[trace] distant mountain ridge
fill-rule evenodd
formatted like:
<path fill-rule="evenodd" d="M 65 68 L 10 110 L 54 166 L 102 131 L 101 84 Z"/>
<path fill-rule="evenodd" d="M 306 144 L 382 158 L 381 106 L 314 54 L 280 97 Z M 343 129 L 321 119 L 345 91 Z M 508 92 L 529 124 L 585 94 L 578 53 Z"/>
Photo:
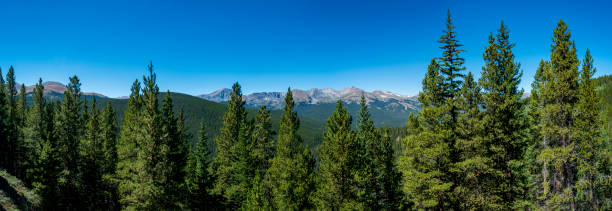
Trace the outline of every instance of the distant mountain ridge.
<path fill-rule="evenodd" d="M 47 81 L 42 84 L 44 88 L 43 93 L 44 95 L 48 95 L 63 94 L 67 89 L 66 85 L 63 84 L 59 82 L 51 81 Z M 91 96 L 95 96 L 104 98 L 108 98 L 106 96 L 98 93 L 90 92 L 82 92 L 83 95 Z M 34 90 L 36 86 L 34 85 L 30 85 L 32 86 L 26 86 L 26 93 L 29 94 L 33 93 Z M 17 90 L 19 90 L 21 86 L 21 84 L 16 84 L 17 88 Z"/>
<path fill-rule="evenodd" d="M 357 116 L 362 93 L 365 95 L 366 101 L 373 119 L 377 126 L 389 125 L 394 127 L 403 126 L 407 120 L 409 114 L 416 112 L 420 109 L 420 105 L 416 96 L 407 96 L 387 91 L 377 90 L 370 92 L 351 86 L 343 89 L 337 90 L 328 88 L 320 89 L 314 88 L 307 90 L 293 89 L 293 94 L 296 105 L 296 109 L 300 115 L 315 119 L 321 121 L 325 121 L 328 116 L 333 112 L 335 103 L 339 100 L 343 101 L 352 115 Z M 245 102 L 248 107 L 256 108 L 262 105 L 267 105 L 269 109 L 282 109 L 284 102 L 285 92 L 259 92 L 246 95 L 244 97 Z M 228 101 L 230 97 L 231 89 L 223 88 L 211 93 L 199 95 L 197 97 L 216 102 L 224 103 Z"/>
<path fill-rule="evenodd" d="M 296 104 L 312 104 L 335 103 L 338 99 L 348 104 L 359 104 L 361 97 L 364 92 L 367 105 L 371 105 L 377 102 L 381 102 L 389 104 L 389 108 L 419 109 L 417 96 L 407 96 L 390 92 L 389 91 L 377 90 L 370 92 L 366 92 L 363 90 L 352 86 L 340 90 L 336 90 L 328 88 L 320 89 L 314 88 L 307 90 L 296 89 L 292 90 Z M 258 107 L 264 104 L 273 109 L 281 109 L 284 103 L 285 92 L 259 92 L 246 95 L 244 96 L 247 106 Z M 211 93 L 198 95 L 201 98 L 216 102 L 224 102 L 229 101 L 231 89 L 223 88 Z"/>

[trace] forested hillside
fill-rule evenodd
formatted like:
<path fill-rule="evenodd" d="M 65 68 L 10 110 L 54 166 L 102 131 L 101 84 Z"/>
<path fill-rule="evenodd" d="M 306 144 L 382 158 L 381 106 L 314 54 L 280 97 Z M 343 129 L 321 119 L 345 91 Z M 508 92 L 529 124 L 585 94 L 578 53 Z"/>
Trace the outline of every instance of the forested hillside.
<path fill-rule="evenodd" d="M 17 71 L 11 66 L 5 75 L 0 72 L 0 180 L 7 180 L 0 190 L 0 202 L 4 209 L 79 210 L 612 210 L 612 157 L 610 141 L 612 77 L 606 75 L 596 80 L 597 67 L 590 50 L 579 56 L 569 26 L 561 19 L 552 33 L 549 57 L 542 59 L 535 73 L 528 99 L 520 88 L 523 71 L 514 51 L 516 41 L 510 38 L 510 27 L 502 21 L 496 31 L 490 33 L 482 54 L 483 68 L 471 71 L 464 66 L 463 49 L 449 11 L 438 43 L 441 54 L 429 60 L 418 97 L 422 110 L 409 114 L 404 127 L 390 129 L 374 123 L 372 106 L 362 92 L 358 105 L 337 100 L 330 112 L 299 110 L 293 90 L 289 89 L 283 95 L 282 110 L 271 110 L 265 104 L 257 109 L 247 108 L 242 86 L 237 82 L 232 85 L 226 105 L 183 94 L 159 91 L 156 71 L 151 61 L 144 75 L 132 83 L 128 99 L 93 97 L 81 91 L 81 82 L 78 76 L 71 76 L 62 94 L 46 95 L 41 78 L 29 96 L 24 85 L 16 86 Z M 480 71 L 480 78 L 475 78 L 475 71 Z"/>

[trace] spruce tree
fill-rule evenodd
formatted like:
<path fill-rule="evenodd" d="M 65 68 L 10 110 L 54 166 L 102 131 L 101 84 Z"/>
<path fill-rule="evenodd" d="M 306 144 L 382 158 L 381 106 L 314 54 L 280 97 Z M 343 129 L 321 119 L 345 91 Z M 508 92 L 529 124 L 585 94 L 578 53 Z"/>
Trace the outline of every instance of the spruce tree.
<path fill-rule="evenodd" d="M 9 150 L 8 146 L 9 144 L 10 123 L 9 118 L 9 111 L 10 107 L 8 103 L 7 97 L 6 86 L 3 75 L 2 76 L 2 71 L 0 68 L 0 168 L 7 168 L 7 163 Z"/>
<path fill-rule="evenodd" d="M 370 116 L 363 91 L 361 95 L 359 117 L 357 123 L 357 131 L 354 138 L 355 138 L 356 144 L 354 149 L 356 158 L 354 159 L 361 165 L 355 165 L 356 169 L 354 169 L 357 188 L 356 188 L 357 192 L 355 194 L 356 199 L 366 207 L 376 210 L 381 209 L 382 196 L 381 181 L 377 171 L 380 164 L 381 148 L 382 141 L 380 132 L 376 128 Z"/>
<path fill-rule="evenodd" d="M 508 208 L 525 200 L 523 197 L 526 193 L 524 188 L 526 177 L 521 171 L 524 167 L 523 159 L 527 144 L 526 133 L 526 118 L 523 114 L 524 106 L 520 99 L 524 93 L 518 87 L 522 74 L 519 63 L 514 61 L 515 57 L 512 50 L 516 44 L 509 42 L 509 30 L 502 20 L 496 35 L 490 34 L 489 43 L 483 55 L 485 62 L 479 83 L 483 90 L 483 102 L 482 107 L 484 112 L 483 116 L 484 142 L 482 146 L 489 150 L 481 152 L 483 156 L 495 162 L 490 166 L 496 173 L 491 175 L 492 181 L 490 194 L 502 201 L 489 199 L 488 203 Z"/>
<path fill-rule="evenodd" d="M 262 105 L 256 117 L 253 131 L 251 139 L 251 150 L 252 148 L 251 157 L 251 164 L 254 171 L 254 177 L 251 188 L 247 196 L 247 202 L 243 206 L 252 210 L 265 209 L 269 209 L 272 202 L 271 188 L 264 185 L 264 179 L 266 171 L 270 168 L 272 160 L 275 154 L 274 141 L 273 137 L 274 133 L 272 129 L 270 111 L 266 109 L 266 105 Z"/>
<path fill-rule="evenodd" d="M 273 138 L 274 132 L 272 128 L 270 112 L 265 105 L 262 105 L 255 119 L 255 123 L 251 142 L 253 146 L 252 145 L 253 153 L 252 151 L 254 167 L 258 172 L 262 178 L 267 170 L 270 166 L 271 159 L 273 158 L 275 153 L 274 142 Z"/>
<path fill-rule="evenodd" d="M 167 197 L 165 186 L 167 179 L 168 168 L 165 165 L 169 149 L 164 139 L 164 130 L 161 113 L 158 101 L 159 89 L 156 83 L 156 75 L 153 71 L 153 66 L 151 62 L 148 66 L 149 76 L 143 76 L 144 87 L 142 89 L 142 94 L 137 90 L 141 87 L 138 81 L 134 82 L 123 123 L 118 151 L 119 159 L 117 174 L 120 180 L 119 186 L 120 198 L 121 204 L 127 209 L 171 209 L 171 202 L 165 201 Z"/>
<path fill-rule="evenodd" d="M 598 210 L 602 208 L 602 204 L 606 201 L 605 191 L 609 191 L 605 183 L 606 168 L 605 164 L 610 158 L 601 133 L 602 123 L 600 115 L 601 107 L 600 98 L 596 90 L 596 85 L 592 78 L 596 70 L 593 64 L 593 59 L 588 48 L 583 62 L 580 80 L 578 102 L 576 108 L 576 121 L 575 125 L 576 131 L 574 135 L 576 139 L 576 151 L 577 155 L 576 162 L 577 173 L 576 196 L 578 209 L 591 209 Z"/>
<path fill-rule="evenodd" d="M 28 184 L 31 184 L 35 176 L 30 171 L 36 167 L 37 155 L 40 146 L 45 139 L 47 134 L 46 129 L 47 129 L 45 119 L 46 102 L 43 96 L 43 90 L 42 79 L 39 79 L 39 83 L 37 83 L 32 95 L 33 103 L 25 119 L 25 127 L 23 128 L 24 140 L 23 144 L 24 156 L 24 162 L 22 166 L 27 173 L 27 177 L 22 179 Z"/>
<path fill-rule="evenodd" d="M 379 154 L 377 158 L 379 164 L 377 165 L 376 172 L 378 183 L 378 188 L 377 192 L 380 195 L 377 200 L 378 205 L 384 210 L 393 210 L 404 209 L 403 204 L 401 188 L 401 175 L 396 164 L 396 160 L 395 151 L 393 145 L 393 141 L 390 135 L 388 127 L 385 127 L 382 133 L 382 139 L 379 148 Z"/>
<path fill-rule="evenodd" d="M 572 135 L 574 122 L 574 107 L 578 100 L 578 69 L 579 61 L 576 55 L 576 49 L 566 24 L 561 20 L 553 32 L 553 43 L 551 47 L 550 66 L 543 71 L 544 79 L 538 98 L 542 106 L 540 111 L 541 125 L 540 129 L 541 137 L 541 145 L 545 147 L 539 152 L 538 160 L 542 168 L 543 176 L 540 184 L 543 190 L 541 197 L 543 209 L 576 209 L 574 201 L 576 176 L 575 150 L 576 140 Z"/>
<path fill-rule="evenodd" d="M 208 137 L 206 133 L 206 128 L 203 120 L 199 132 L 199 136 L 195 144 L 195 148 L 189 151 L 189 154 L 187 166 L 187 173 L 186 182 L 189 195 L 189 206 L 191 209 L 198 210 L 215 209 L 216 201 L 218 199 L 213 198 L 209 192 L 213 181 L 208 169 L 210 164 L 209 157 L 211 153 L 209 150 L 209 145 L 210 145 Z"/>
<path fill-rule="evenodd" d="M 57 144 L 57 149 L 60 156 L 60 173 L 58 176 L 58 185 L 59 193 L 58 206 L 70 209 L 83 209 L 83 204 L 79 197 L 79 164 L 80 160 L 79 151 L 79 142 L 82 136 L 83 126 L 81 119 L 83 106 L 82 105 L 80 87 L 81 83 L 76 75 L 70 78 L 70 83 L 66 86 L 67 89 L 64 93 L 64 98 L 59 107 L 55 116 L 55 126 L 54 126 Z"/>
<path fill-rule="evenodd" d="M 2 146 L 6 149 L 2 155 L 4 158 L 4 167 L 9 173 L 15 174 L 17 169 L 17 162 L 16 158 L 17 154 L 17 149 L 19 137 L 18 117 L 19 111 L 18 113 L 17 97 L 16 82 L 14 70 L 12 66 L 10 66 L 7 74 L 6 79 L 7 92 L 6 97 L 8 109 L 8 115 L 7 122 L 8 120 L 7 135 L 7 142 L 5 146 Z"/>
<path fill-rule="evenodd" d="M 500 177 L 501 173 L 494 168 L 494 160 L 487 151 L 490 145 L 485 141 L 483 133 L 483 114 L 480 109 L 483 105 L 482 96 L 478 85 L 475 81 L 470 71 L 465 77 L 458 102 L 458 107 L 461 112 L 458 120 L 456 148 L 460 154 L 458 162 L 454 164 L 453 171 L 458 172 L 457 185 L 454 191 L 462 210 L 486 209 L 502 209 L 500 202 L 502 201 L 501 197 L 495 194 L 496 186 L 499 185 L 495 179 L 496 177 Z"/>
<path fill-rule="evenodd" d="M 140 120 L 144 101 L 140 93 L 141 87 L 140 81 L 136 80 L 132 85 L 127 107 L 122 120 L 120 137 L 117 146 L 117 159 L 118 159 L 116 175 L 118 183 L 118 190 L 121 204 L 125 209 L 129 208 L 134 209 L 144 207 L 142 204 L 142 194 L 140 184 L 145 178 L 140 178 L 144 167 L 144 162 L 138 159 L 138 154 L 140 151 L 140 144 L 142 137 L 140 134 L 144 132 Z"/>
<path fill-rule="evenodd" d="M 300 122 L 296 111 L 292 93 L 289 88 L 285 98 L 285 103 L 281 117 L 276 149 L 276 154 L 272 161 L 264 179 L 264 185 L 272 188 L 272 209 L 283 210 L 301 210 L 314 208 L 311 199 L 315 186 L 315 178 L 314 174 L 315 162 L 309 149 L 305 148 L 302 139 L 297 133 L 300 126 Z"/>
<path fill-rule="evenodd" d="M 175 116 L 173 111 L 174 105 L 169 91 L 167 91 L 163 101 L 162 109 L 161 116 L 162 114 L 163 134 L 164 144 L 167 148 L 166 157 L 161 159 L 165 162 L 164 166 L 166 173 L 162 178 L 166 178 L 164 186 L 166 199 L 169 207 L 177 207 L 183 205 L 184 196 L 181 194 L 185 193 L 184 186 L 184 180 L 185 174 L 184 170 L 186 163 L 186 150 L 184 142 L 185 135 L 184 134 L 182 111 L 180 119 Z"/>
<path fill-rule="evenodd" d="M 241 181 L 238 177 L 245 172 L 239 172 L 237 164 L 241 154 L 239 150 L 241 135 L 244 137 L 245 124 L 247 123 L 246 116 L 247 115 L 240 85 L 236 83 L 232 86 L 232 90 L 228 104 L 228 109 L 222 118 L 223 124 L 219 136 L 216 137 L 215 141 L 217 153 L 213 161 L 211 170 L 215 178 L 215 182 L 212 190 L 214 194 L 223 196 L 226 200 L 228 206 L 235 209 L 239 208 L 246 194 L 245 187 L 240 187 Z"/>
<path fill-rule="evenodd" d="M 83 137 L 80 144 L 80 162 L 81 186 L 82 198 L 87 209 L 97 209 L 107 207 L 105 203 L 105 186 L 103 182 L 103 165 L 106 163 L 105 158 L 103 141 L 101 138 L 102 131 L 100 125 L 100 113 L 96 108 L 96 101 L 94 96 L 91 106 L 91 110 L 85 123 L 85 127 Z"/>
<path fill-rule="evenodd" d="M 358 145 L 354 134 L 351 130 L 352 117 L 339 99 L 333 112 L 326 122 L 326 130 L 323 135 L 323 141 L 319 149 L 319 155 L 320 159 L 319 166 L 319 178 L 317 192 L 318 209 L 340 210 L 338 209 L 365 209 L 364 204 L 357 202 L 357 183 L 354 169 L 357 168 L 359 160 L 356 159 Z"/>
<path fill-rule="evenodd" d="M 440 67 L 440 72 L 444 77 L 444 93 L 450 107 L 450 111 L 452 119 L 452 123 L 456 122 L 458 111 L 455 104 L 455 98 L 460 90 L 464 74 L 460 73 L 466 69 L 463 65 L 464 63 L 464 59 L 458 55 L 466 50 L 459 49 L 463 46 L 456 38 L 456 31 L 451 19 L 450 10 L 447 13 L 446 24 L 446 28 L 443 33 L 438 42 L 443 45 L 439 48 L 443 50 L 442 56 L 438 58 L 438 63 Z"/>
<path fill-rule="evenodd" d="M 118 130 L 116 113 L 109 102 L 107 102 L 100 115 L 100 138 L 102 146 L 103 160 L 101 164 L 101 170 L 103 183 L 104 195 L 103 203 L 110 209 L 118 209 L 118 202 L 117 183 L 114 179 L 118 161 L 117 148 Z"/>
<path fill-rule="evenodd" d="M 403 139 L 404 153 L 399 159 L 399 167 L 403 175 L 403 189 L 406 195 L 408 202 L 413 205 L 413 209 L 447 209 L 450 203 L 452 197 L 451 188 L 454 184 L 449 170 L 452 164 L 450 159 L 451 151 L 449 139 L 453 136 L 453 131 L 449 124 L 453 119 L 450 113 L 450 106 L 446 104 L 446 91 L 445 77 L 439 74 L 440 68 L 436 61 L 432 60 L 428 67 L 428 71 L 423 81 L 423 91 L 419 93 L 418 99 L 423 106 L 418 115 L 410 115 L 407 125 L 411 135 L 408 136 Z"/>
<path fill-rule="evenodd" d="M 391 139 L 388 133 L 388 127 L 382 132 L 375 127 L 370 115 L 364 93 L 361 96 L 359 118 L 357 124 L 357 130 L 355 137 L 357 143 L 355 159 L 355 166 L 353 170 L 356 172 L 357 186 L 357 200 L 364 205 L 367 209 L 378 210 L 392 210 L 399 209 L 401 194 L 399 183 L 401 180 L 401 175 L 396 169 L 394 151 Z"/>

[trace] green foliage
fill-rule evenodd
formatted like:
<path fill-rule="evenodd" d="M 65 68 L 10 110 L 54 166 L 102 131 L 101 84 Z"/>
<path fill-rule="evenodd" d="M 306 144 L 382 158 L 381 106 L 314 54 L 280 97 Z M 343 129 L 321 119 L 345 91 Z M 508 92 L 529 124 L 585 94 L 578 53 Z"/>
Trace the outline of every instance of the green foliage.
<path fill-rule="evenodd" d="M 320 159 L 318 172 L 319 176 L 317 195 L 317 204 L 319 209 L 337 210 L 342 209 L 365 209 L 364 205 L 359 203 L 358 199 L 356 173 L 358 173 L 357 168 L 358 144 L 351 129 L 352 118 L 348 112 L 343 106 L 342 102 L 338 100 L 334 113 L 327 119 L 327 128 L 323 136 L 324 140 L 319 150 L 319 155 Z"/>
<path fill-rule="evenodd" d="M 249 175 L 254 172 L 249 170 L 246 161 L 246 155 L 248 157 L 247 140 L 250 135 L 250 124 L 247 120 L 247 112 L 245 108 L 240 85 L 236 83 L 232 86 L 232 91 L 228 105 L 228 109 L 222 118 L 223 124 L 220 135 L 215 138 L 217 153 L 212 164 L 212 172 L 216 180 L 213 189 L 213 193 L 225 197 L 228 207 L 236 209 L 240 207 L 245 198 L 250 186 L 245 186 L 244 182 L 249 180 Z"/>
<path fill-rule="evenodd" d="M 289 89 L 285 98 L 285 103 L 279 129 L 275 156 L 272 160 L 271 165 L 267 172 L 264 179 L 264 185 L 271 188 L 272 199 L 273 199 L 272 209 L 285 210 L 300 210 L 309 209 L 313 207 L 311 200 L 315 187 L 315 177 L 314 175 L 315 161 L 309 149 L 305 148 L 302 138 L 297 134 L 300 127 L 300 121 L 294 107 L 295 106 L 291 90 Z"/>
<path fill-rule="evenodd" d="M 9 107 L 7 95 L 6 90 L 6 86 L 2 72 L 0 68 L 0 147 L 0 167 L 7 168 L 8 166 L 8 155 L 9 151 L 8 146 L 10 138 L 9 133 L 10 135 L 10 125 L 11 123 L 9 117 L 9 111 L 10 107 Z"/>
<path fill-rule="evenodd" d="M 67 86 L 68 90 L 64 92 L 65 97 L 56 111 L 55 120 L 54 132 L 60 160 L 60 171 L 58 177 L 58 206 L 70 209 L 78 209 L 83 207 L 83 202 L 79 198 L 79 157 L 79 143 L 82 136 L 83 125 L 82 112 L 82 103 L 80 89 L 81 84 L 77 76 L 70 77 L 70 82 Z"/>
<path fill-rule="evenodd" d="M 606 199 L 606 194 L 611 191 L 609 185 L 611 179 L 609 178 L 610 168 L 609 164 L 610 158 L 610 152 L 605 139 L 602 133 L 602 128 L 603 122 L 601 118 L 601 99 L 596 91 L 596 85 L 592 78 L 596 70 L 593 66 L 593 60 L 589 50 L 587 49 L 580 76 L 579 98 L 575 113 L 576 117 L 575 125 L 576 151 L 577 172 L 576 193 L 577 207 L 583 209 L 591 208 L 596 210 L 610 208 L 611 204 Z"/>
<path fill-rule="evenodd" d="M 541 167 L 542 175 L 540 183 L 541 194 L 537 196 L 543 207 L 575 209 L 574 198 L 575 194 L 574 185 L 576 181 L 575 156 L 575 139 L 572 135 L 574 120 L 574 107 L 578 100 L 578 61 L 575 47 L 566 24 L 561 20 L 554 31 L 550 63 L 542 70 L 542 81 L 538 96 L 540 106 L 539 115 L 541 123 L 540 130 L 542 148 L 537 157 L 538 163 Z"/>
<path fill-rule="evenodd" d="M 440 65 L 433 59 L 428 67 L 427 73 L 423 81 L 423 90 L 419 95 L 419 100 L 422 104 L 422 109 L 418 115 L 410 115 L 407 125 L 410 135 L 403 139 L 403 154 L 399 159 L 399 168 L 403 175 L 403 190 L 409 203 L 414 204 L 413 209 L 430 209 L 434 208 L 443 209 L 449 206 L 452 198 L 451 189 L 454 185 L 453 178 L 449 171 L 453 164 L 451 158 L 452 149 L 453 125 L 455 121 L 451 111 L 454 106 L 454 100 L 448 98 L 449 89 L 451 86 L 447 84 L 447 80 L 440 72 Z"/>
<path fill-rule="evenodd" d="M 352 171 L 355 172 L 357 184 L 357 200 L 369 209 L 378 210 L 395 210 L 399 208 L 401 197 L 399 183 L 401 179 L 401 175 L 397 170 L 395 163 L 395 155 L 392 142 L 388 128 L 385 128 L 384 133 L 374 127 L 374 123 L 370 118 L 365 98 L 362 94 L 361 106 L 355 139 L 358 143 L 354 153 L 354 165 Z"/>
<path fill-rule="evenodd" d="M 489 174 L 488 181 L 481 181 L 481 185 L 489 186 L 485 202 L 492 208 L 498 207 L 505 208 L 510 208 L 518 206 L 526 201 L 526 180 L 525 165 L 523 158 L 528 145 L 526 136 L 527 120 L 524 114 L 524 104 L 520 99 L 524 92 L 518 88 L 522 74 L 519 63 L 515 62 L 515 57 L 512 50 L 516 44 L 509 42 L 509 29 L 502 21 L 495 37 L 492 33 L 489 37 L 489 44 L 485 50 L 483 57 L 485 64 L 479 84 L 482 88 L 482 104 L 471 108 L 473 113 L 479 111 L 478 107 L 483 106 L 482 123 L 479 127 L 481 140 L 472 148 L 477 151 L 481 149 L 480 153 L 487 162 L 485 167 Z"/>
<path fill-rule="evenodd" d="M 158 105 L 159 88 L 156 83 L 156 75 L 153 71 L 153 67 L 150 63 L 148 67 L 149 75 L 142 78 L 145 86 L 141 89 L 139 81 L 134 82 L 125 116 L 117 149 L 118 153 L 117 178 L 119 182 L 118 189 L 121 203 L 125 209 L 176 209 L 182 205 L 182 201 L 178 200 L 182 193 L 174 190 L 180 190 L 184 179 L 181 175 L 185 163 L 180 163 L 181 152 L 183 132 L 177 130 L 180 126 L 173 114 L 168 111 L 174 109 L 170 99 L 166 100 L 161 111 Z M 170 159 L 175 159 L 179 163 L 170 162 Z"/>
<path fill-rule="evenodd" d="M 204 121 L 201 124 L 200 131 L 194 150 L 189 150 L 187 168 L 186 184 L 189 195 L 188 205 L 191 209 L 198 210 L 214 209 L 219 206 L 219 199 L 213 197 L 209 191 L 213 182 L 213 176 L 209 173 L 210 159 L 209 142 Z"/>

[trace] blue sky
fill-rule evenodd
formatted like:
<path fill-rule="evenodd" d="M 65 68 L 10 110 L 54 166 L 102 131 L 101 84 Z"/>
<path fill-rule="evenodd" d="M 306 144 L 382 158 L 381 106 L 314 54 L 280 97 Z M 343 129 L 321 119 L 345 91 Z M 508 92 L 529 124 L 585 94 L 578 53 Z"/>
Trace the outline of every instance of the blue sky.
<path fill-rule="evenodd" d="M 267 1 L 142 1 L 88 0 L 84 1 L 2 0 L 0 4 L 0 66 L 5 74 L 10 64 L 15 67 L 18 81 L 31 85 L 41 77 L 46 81 L 67 82 L 68 77 L 75 74 L 81 78 L 83 90 L 97 92 L 113 97 L 128 95 L 131 82 L 145 74 L 149 60 L 153 61 L 159 80 L 160 89 L 192 94 L 208 93 L 239 80 L 246 93 L 265 91 L 283 91 L 289 86 L 300 89 L 317 88 L 340 88 L 355 86 L 369 91 L 380 89 L 408 95 L 417 94 L 429 60 L 441 54 L 437 42 L 443 29 L 447 9 L 451 10 L 459 39 L 464 45 L 467 70 L 479 76 L 482 64 L 482 54 L 490 32 L 495 32 L 502 18 L 511 30 L 510 39 L 517 44 L 514 50 L 524 72 L 521 86 L 528 90 L 539 60 L 548 58 L 553 29 L 561 18 L 569 25 L 581 60 L 587 47 L 591 50 L 598 72 L 596 76 L 612 73 L 612 43 L 609 38 L 612 33 L 612 16 L 609 11 L 612 5 L 606 1 L 434 1 L 398 1 L 388 0 L 366 1 L 295 0 Z"/>

